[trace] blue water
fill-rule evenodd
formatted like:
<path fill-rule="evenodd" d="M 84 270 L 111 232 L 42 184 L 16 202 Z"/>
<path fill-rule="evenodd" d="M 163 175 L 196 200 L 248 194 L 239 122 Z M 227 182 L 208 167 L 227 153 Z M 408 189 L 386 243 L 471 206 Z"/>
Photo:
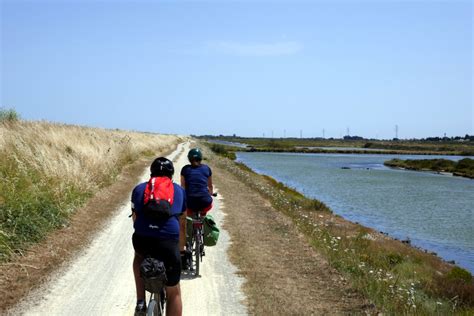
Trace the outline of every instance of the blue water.
<path fill-rule="evenodd" d="M 336 213 L 352 221 L 383 231 L 396 238 L 410 238 L 414 245 L 433 251 L 446 260 L 454 260 L 458 264 L 474 273 L 474 180 L 465 178 L 442 175 L 433 173 L 391 169 L 383 165 L 384 161 L 395 158 L 406 159 L 428 159 L 441 158 L 458 160 L 466 157 L 452 156 L 373 155 L 319 154 L 270 153 L 252 153 L 242 152 L 237 154 L 238 160 L 244 163 L 257 172 L 269 175 L 310 197 L 323 201 Z M 340 169 L 346 167 L 351 169 Z"/>

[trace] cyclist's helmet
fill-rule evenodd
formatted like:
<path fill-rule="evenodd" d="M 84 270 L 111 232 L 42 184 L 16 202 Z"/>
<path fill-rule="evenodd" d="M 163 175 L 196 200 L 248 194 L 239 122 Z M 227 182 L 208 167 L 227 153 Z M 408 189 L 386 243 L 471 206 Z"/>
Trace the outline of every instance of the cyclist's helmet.
<path fill-rule="evenodd" d="M 188 154 L 188 159 L 190 162 L 195 161 L 199 162 L 202 161 L 202 153 L 200 149 L 198 148 L 194 148 L 190 150 Z"/>
<path fill-rule="evenodd" d="M 151 176 L 159 177 L 160 176 L 166 176 L 170 178 L 173 176 L 174 172 L 174 167 L 172 162 L 166 158 L 162 157 L 157 157 L 153 162 L 150 168 Z"/>

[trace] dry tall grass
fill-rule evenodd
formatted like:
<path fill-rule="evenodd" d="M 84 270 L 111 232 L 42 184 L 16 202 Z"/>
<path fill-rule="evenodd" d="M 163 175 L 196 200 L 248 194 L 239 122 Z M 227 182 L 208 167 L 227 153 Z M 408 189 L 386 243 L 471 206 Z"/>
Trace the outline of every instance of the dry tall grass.
<path fill-rule="evenodd" d="M 2 155 L 7 155 L 16 161 L 20 169 L 34 169 L 48 176 L 61 178 L 65 182 L 72 183 L 85 190 L 94 189 L 101 185 L 105 174 L 110 174 L 117 171 L 117 167 L 133 160 L 142 154 L 153 154 L 176 142 L 178 137 L 116 130 L 109 130 L 43 122 L 14 122 L 0 125 L 0 148 Z"/>
<path fill-rule="evenodd" d="M 31 241 L 38 240 L 50 229 L 65 224 L 69 213 L 97 190 L 113 181 L 124 165 L 133 161 L 142 155 L 150 156 L 171 146 L 179 141 L 179 137 L 170 135 L 162 135 L 116 130 L 109 130 L 43 122 L 11 121 L 0 121 L 0 261 L 8 258 L 12 252 L 18 252 Z"/>

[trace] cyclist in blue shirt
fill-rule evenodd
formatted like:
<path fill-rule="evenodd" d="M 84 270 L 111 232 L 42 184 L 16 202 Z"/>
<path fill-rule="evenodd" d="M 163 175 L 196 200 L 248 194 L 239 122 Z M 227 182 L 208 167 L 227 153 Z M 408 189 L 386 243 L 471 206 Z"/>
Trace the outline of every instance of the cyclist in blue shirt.
<path fill-rule="evenodd" d="M 199 148 L 192 148 L 188 154 L 189 164 L 183 167 L 181 171 L 181 185 L 186 191 L 188 215 L 191 215 L 188 210 L 200 210 L 206 214 L 212 207 L 212 197 L 213 191 L 212 176 L 212 172 L 209 166 L 202 164 L 202 153 Z"/>
<path fill-rule="evenodd" d="M 187 215 L 191 216 L 193 211 L 200 210 L 203 217 L 212 207 L 212 196 L 213 192 L 212 171 L 210 167 L 205 164 L 202 164 L 202 151 L 198 148 L 192 148 L 188 154 L 188 159 L 190 163 L 182 168 L 181 173 L 181 186 L 185 189 L 187 206 Z M 180 222 L 181 235 L 180 240 L 180 249 L 183 256 L 184 254 L 185 242 L 186 222 L 184 217 Z"/>
<path fill-rule="evenodd" d="M 184 190 L 178 185 L 173 182 L 174 192 L 174 201 L 171 207 L 172 216 L 167 219 L 159 221 L 151 219 L 143 214 L 144 194 L 147 183 L 147 181 L 136 186 L 132 193 L 132 216 L 134 223 L 134 233 L 132 237 L 132 241 L 135 252 L 133 264 L 133 269 L 135 280 L 137 300 L 135 315 L 145 315 L 146 311 L 145 294 L 144 283 L 140 276 L 140 265 L 144 258 L 148 255 L 155 257 L 163 261 L 166 269 L 167 280 L 166 287 L 167 302 L 166 307 L 166 315 L 182 315 L 182 305 L 180 288 L 179 283 L 181 275 L 181 260 L 179 250 L 179 235 L 180 233 L 179 218 L 186 210 L 186 198 Z M 163 157 L 159 157 L 154 160 L 150 168 L 151 177 L 156 177 L 165 176 L 171 179 L 174 173 L 174 168 L 171 161 Z"/>

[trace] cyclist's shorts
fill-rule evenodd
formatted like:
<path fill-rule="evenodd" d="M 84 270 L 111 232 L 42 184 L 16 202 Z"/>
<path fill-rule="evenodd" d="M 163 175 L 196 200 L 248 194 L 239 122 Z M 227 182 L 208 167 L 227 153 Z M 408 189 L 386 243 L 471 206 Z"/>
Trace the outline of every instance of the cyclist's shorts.
<path fill-rule="evenodd" d="M 205 196 L 201 197 L 187 197 L 187 215 L 192 217 L 193 211 L 200 210 L 201 210 L 201 215 L 206 215 L 209 210 L 211 210 L 213 201 L 211 196 Z"/>
<path fill-rule="evenodd" d="M 143 257 L 151 256 L 163 261 L 166 269 L 167 281 L 166 286 L 174 286 L 179 283 L 181 275 L 181 259 L 179 249 L 179 240 L 166 240 L 140 235 L 134 233 L 132 237 L 132 242 L 136 253 Z"/>

